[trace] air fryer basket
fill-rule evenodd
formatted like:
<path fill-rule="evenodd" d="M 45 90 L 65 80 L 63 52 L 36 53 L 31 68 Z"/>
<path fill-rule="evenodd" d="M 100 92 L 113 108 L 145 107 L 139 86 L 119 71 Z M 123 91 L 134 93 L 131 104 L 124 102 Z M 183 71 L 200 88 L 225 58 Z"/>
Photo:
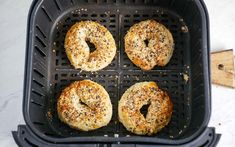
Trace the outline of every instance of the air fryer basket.
<path fill-rule="evenodd" d="M 209 67 L 209 44 L 208 17 L 203 3 L 199 0 L 35 0 L 32 5 L 29 15 L 25 78 L 23 110 L 24 117 L 28 128 L 37 136 L 43 140 L 59 144 L 62 143 L 95 143 L 99 142 L 114 143 L 136 143 L 169 144 L 184 144 L 194 139 L 202 133 L 207 126 L 210 116 L 210 90 Z M 173 101 L 174 107 L 173 115 L 169 125 L 156 135 L 150 136 L 138 136 L 128 132 L 118 120 L 117 110 L 118 101 L 126 89 L 135 83 L 143 81 L 156 81 L 162 89 L 168 92 Z M 56 106 L 57 99 L 61 91 L 72 82 L 77 80 L 90 79 L 97 82 L 105 87 L 109 94 L 113 105 L 113 116 L 111 121 L 108 126 L 99 129 L 91 132 L 85 132 L 73 130 L 59 120 L 57 115 Z M 86 72 L 74 69 L 70 64 L 65 53 L 64 44 L 65 35 L 69 28 L 75 23 L 82 20 L 93 20 L 105 25 L 115 38 L 118 51 L 114 60 L 107 68 L 97 72 Z M 136 23 L 148 19 L 153 19 L 163 24 L 172 32 L 175 43 L 175 48 L 173 56 L 168 65 L 164 67 L 156 67 L 150 71 L 142 71 L 130 61 L 124 51 L 124 36 L 129 28 Z"/>

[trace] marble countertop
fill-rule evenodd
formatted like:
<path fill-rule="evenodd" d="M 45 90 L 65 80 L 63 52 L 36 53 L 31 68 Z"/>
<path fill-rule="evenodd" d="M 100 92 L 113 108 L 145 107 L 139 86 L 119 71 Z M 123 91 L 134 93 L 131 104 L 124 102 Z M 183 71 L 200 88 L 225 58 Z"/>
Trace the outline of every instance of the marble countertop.
<path fill-rule="evenodd" d="M 17 146 L 12 138 L 11 131 L 16 130 L 18 124 L 24 124 L 24 121 L 22 113 L 22 97 L 25 53 L 26 32 L 27 14 L 32 0 L 2 0 L 0 7 L 0 46 L 0 74 L 1 72 L 0 81 L 0 89 L 1 93 L 0 98 L 0 147 L 12 147 Z M 211 48 L 214 50 L 235 48 L 235 8 L 235 0 L 205 0 L 210 14 L 211 30 Z M 216 131 L 223 134 L 218 145 L 220 147 L 228 147 L 235 144 L 235 126 L 234 128 L 235 120 L 235 90 L 213 85 L 212 88 L 212 114 L 209 125 L 216 127 Z"/>

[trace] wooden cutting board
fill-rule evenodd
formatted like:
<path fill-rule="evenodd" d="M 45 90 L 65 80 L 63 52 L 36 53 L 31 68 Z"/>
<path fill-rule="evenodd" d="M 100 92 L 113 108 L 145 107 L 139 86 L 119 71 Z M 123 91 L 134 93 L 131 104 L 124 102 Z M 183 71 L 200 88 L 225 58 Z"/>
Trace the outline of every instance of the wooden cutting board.
<path fill-rule="evenodd" d="M 211 75 L 212 83 L 229 87 L 235 88 L 235 57 L 232 49 L 228 49 L 230 50 L 225 50 L 213 52 L 211 54 Z"/>

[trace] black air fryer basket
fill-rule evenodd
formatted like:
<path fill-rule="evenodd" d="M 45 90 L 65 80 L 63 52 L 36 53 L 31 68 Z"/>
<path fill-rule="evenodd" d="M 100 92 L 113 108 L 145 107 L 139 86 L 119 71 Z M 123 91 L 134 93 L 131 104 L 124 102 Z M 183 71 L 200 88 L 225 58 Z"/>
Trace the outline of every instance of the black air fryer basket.
<path fill-rule="evenodd" d="M 29 13 L 28 22 L 25 75 L 23 109 L 23 113 L 26 124 L 18 127 L 18 131 L 12 133 L 18 145 L 25 147 L 30 146 L 39 146 L 46 147 L 53 146 L 57 147 L 98 146 L 102 147 L 111 146 L 123 147 L 136 146 L 153 146 L 157 145 L 164 146 L 215 146 L 221 136 L 216 134 L 213 128 L 207 127 L 210 116 L 211 110 L 209 53 L 210 49 L 209 40 L 209 20 L 206 8 L 202 0 L 34 0 Z M 172 118 L 169 124 L 162 131 L 155 135 L 151 136 L 138 136 L 128 132 L 118 120 L 117 109 L 118 101 L 126 89 L 135 83 L 142 81 L 156 81 L 161 88 L 168 92 L 173 101 L 174 107 Z M 97 82 L 106 88 L 109 94 L 113 105 L 113 116 L 111 121 L 107 126 L 94 131 L 88 132 L 77 131 L 70 128 L 59 120 L 56 109 L 56 103 L 62 89 L 69 85 L 72 81 L 90 79 Z M 109 66 L 102 70 L 94 73 L 75 70 L 70 64 L 65 53 L 64 44 L 65 35 L 69 28 L 75 23 L 82 20 L 93 20 L 105 25 L 115 38 L 118 51 L 114 60 Z M 173 35 L 175 43 L 175 50 L 172 58 L 167 66 L 163 67 L 156 67 L 150 71 L 144 71 L 134 65 L 128 58 L 124 51 L 124 36 L 129 28 L 134 24 L 147 19 L 153 19 L 163 24 L 170 30 Z"/>

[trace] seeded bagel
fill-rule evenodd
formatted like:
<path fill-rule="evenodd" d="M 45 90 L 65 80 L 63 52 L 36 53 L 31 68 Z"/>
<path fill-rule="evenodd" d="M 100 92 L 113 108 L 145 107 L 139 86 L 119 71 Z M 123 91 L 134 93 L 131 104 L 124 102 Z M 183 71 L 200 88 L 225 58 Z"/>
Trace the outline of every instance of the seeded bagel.
<path fill-rule="evenodd" d="M 158 132 L 169 123 L 172 113 L 173 109 L 173 105 L 169 97 L 166 92 L 164 92 L 160 89 L 159 88 L 155 82 L 140 82 L 142 83 L 137 83 L 132 86 L 128 89 L 126 91 L 121 98 L 119 102 L 118 109 L 118 113 L 120 122 L 125 126 L 127 130 L 138 135 L 150 135 L 154 134 Z M 140 112 L 140 109 L 145 105 L 149 105 L 148 110 L 146 117 Z"/>
<path fill-rule="evenodd" d="M 69 60 L 71 63 L 75 68 L 75 69 L 79 69 L 87 71 L 97 71 L 102 69 L 106 67 L 111 63 L 115 56 L 116 52 L 116 48 L 115 41 L 112 35 L 108 30 L 107 28 L 96 22 L 92 21 L 82 21 L 73 25 L 69 30 L 66 35 L 65 40 L 65 50 Z M 96 49 L 96 50 L 90 53 L 90 49 L 87 43 L 88 42 L 93 43 Z"/>
<path fill-rule="evenodd" d="M 79 130 L 86 131 L 94 130 L 107 125 L 110 121 L 112 116 L 112 105 L 108 94 L 104 88 L 100 85 L 92 81 L 88 80 L 84 80 L 82 81 L 77 81 L 71 84 L 71 85 L 64 89 L 57 102 L 57 107 L 58 115 L 61 121 L 67 124 L 72 128 Z"/>
<path fill-rule="evenodd" d="M 146 20 L 138 23 L 132 26 L 129 30 L 125 36 L 124 41 L 125 39 L 125 51 L 131 61 L 137 66 L 144 70 L 149 70 L 153 69 L 156 65 L 159 66 L 165 66 L 170 60 L 172 56 L 174 48 L 174 43 L 172 35 L 168 29 L 163 25 L 159 23 L 154 20 Z"/>

